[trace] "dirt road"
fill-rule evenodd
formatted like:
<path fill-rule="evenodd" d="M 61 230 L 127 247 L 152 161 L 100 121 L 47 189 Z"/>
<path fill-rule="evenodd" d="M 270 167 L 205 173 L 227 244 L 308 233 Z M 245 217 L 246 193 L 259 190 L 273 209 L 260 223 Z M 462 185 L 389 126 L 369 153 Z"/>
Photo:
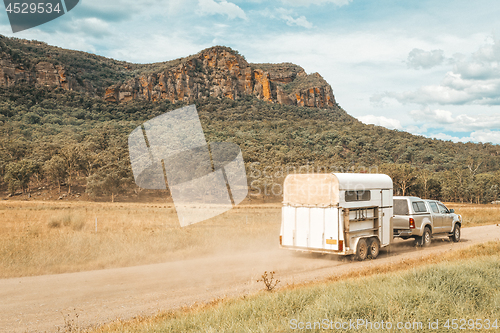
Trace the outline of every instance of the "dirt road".
<path fill-rule="evenodd" d="M 282 285 L 323 279 L 329 276 L 342 274 L 354 269 L 399 262 L 407 258 L 437 254 L 482 242 L 500 239 L 500 227 L 493 225 L 463 229 L 461 243 L 452 243 L 447 240 L 436 239 L 429 248 L 414 248 L 411 241 L 397 241 L 389 250 L 383 249 L 378 260 L 355 262 L 345 258 L 334 256 L 312 256 L 279 249 L 261 252 L 231 253 L 221 256 L 151 265 L 77 273 L 8 279 L 0 279 L 0 332 L 52 332 L 64 327 L 65 323 L 64 318 L 77 321 L 80 328 L 121 318 L 126 319 L 138 315 L 153 314 L 158 311 L 177 308 L 184 305 L 191 305 L 195 302 L 209 301 L 219 297 L 242 295 L 262 289 L 263 284 L 255 282 L 264 271 L 274 270 Z"/>

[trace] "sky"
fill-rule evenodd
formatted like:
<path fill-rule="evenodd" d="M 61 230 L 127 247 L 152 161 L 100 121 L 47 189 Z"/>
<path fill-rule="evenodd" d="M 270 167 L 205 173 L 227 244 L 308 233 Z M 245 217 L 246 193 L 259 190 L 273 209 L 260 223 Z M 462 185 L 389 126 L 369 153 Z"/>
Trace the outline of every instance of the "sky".
<path fill-rule="evenodd" d="M 13 33 L 5 11 L 0 10 L 0 34 L 11 37 L 39 40 L 55 46 L 89 52 L 115 59 L 138 63 L 161 62 L 191 55 L 213 45 L 224 45 L 239 51 L 249 62 L 258 63 L 292 62 L 301 66 L 309 73 L 319 72 L 332 87 L 337 103 L 351 115 L 363 122 L 443 140 L 500 143 L 500 15 L 500 2 L 493 0 L 464 1 L 460 0 L 429 1 L 363 0 L 230 0 L 112 0 L 82 0 L 75 8 L 62 17 L 29 30 Z"/>

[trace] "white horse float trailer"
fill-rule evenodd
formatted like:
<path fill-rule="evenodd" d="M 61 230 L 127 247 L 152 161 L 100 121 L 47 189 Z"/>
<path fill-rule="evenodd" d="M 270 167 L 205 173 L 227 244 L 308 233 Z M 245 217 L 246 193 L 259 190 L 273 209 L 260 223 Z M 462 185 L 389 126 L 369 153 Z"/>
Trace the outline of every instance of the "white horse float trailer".
<path fill-rule="evenodd" d="M 333 174 L 291 174 L 286 177 L 284 184 L 280 246 L 287 249 L 312 252 L 346 255 L 354 254 L 358 260 L 363 260 L 368 256 L 374 258 L 378 256 L 380 248 L 390 244 L 393 237 L 391 222 L 393 214 L 393 184 L 391 178 L 384 174 L 331 173 Z"/>

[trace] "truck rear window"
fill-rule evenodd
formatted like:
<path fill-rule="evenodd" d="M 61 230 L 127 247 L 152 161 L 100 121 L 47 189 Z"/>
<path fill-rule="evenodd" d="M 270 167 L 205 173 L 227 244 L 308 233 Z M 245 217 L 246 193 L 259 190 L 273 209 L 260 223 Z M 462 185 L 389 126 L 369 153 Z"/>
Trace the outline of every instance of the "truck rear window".
<path fill-rule="evenodd" d="M 393 204 L 393 214 L 396 215 L 409 215 L 409 213 L 408 204 L 406 199 L 394 199 Z"/>
<path fill-rule="evenodd" d="M 424 202 L 422 201 L 417 201 L 412 203 L 413 209 L 415 213 L 427 212 L 427 209 Z"/>

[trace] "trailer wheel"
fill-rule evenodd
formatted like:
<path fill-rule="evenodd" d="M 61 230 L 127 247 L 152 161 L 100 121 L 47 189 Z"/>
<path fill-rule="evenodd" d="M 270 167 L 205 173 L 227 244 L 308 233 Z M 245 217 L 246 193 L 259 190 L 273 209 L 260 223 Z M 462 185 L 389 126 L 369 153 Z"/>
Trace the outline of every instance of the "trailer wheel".
<path fill-rule="evenodd" d="M 360 261 L 362 261 L 367 258 L 368 252 L 368 248 L 367 244 L 366 239 L 363 238 L 358 241 L 356 251 L 356 259 Z"/>
<path fill-rule="evenodd" d="M 454 242 L 459 242 L 460 240 L 461 234 L 460 225 L 457 223 L 454 228 L 453 233 L 453 235 L 448 238 Z"/>
<path fill-rule="evenodd" d="M 378 239 L 376 238 L 372 238 L 369 244 L 368 249 L 368 254 L 370 258 L 375 259 L 378 257 L 380 249 L 380 243 Z"/>

